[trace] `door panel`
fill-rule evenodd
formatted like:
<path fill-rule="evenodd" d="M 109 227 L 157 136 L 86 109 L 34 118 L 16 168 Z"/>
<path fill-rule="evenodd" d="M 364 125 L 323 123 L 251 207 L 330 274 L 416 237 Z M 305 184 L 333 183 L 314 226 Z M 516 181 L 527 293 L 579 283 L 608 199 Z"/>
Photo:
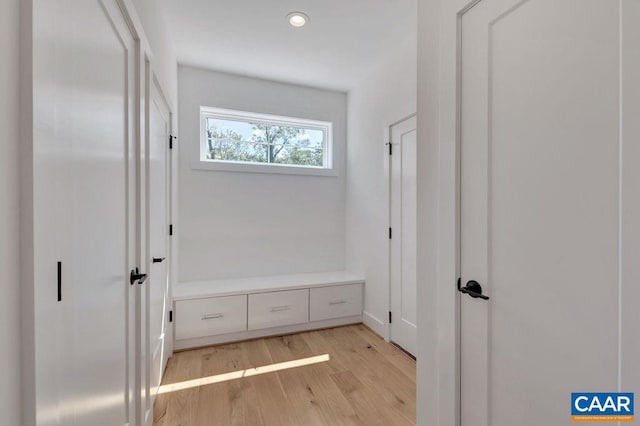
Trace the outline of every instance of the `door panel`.
<path fill-rule="evenodd" d="M 56 47 L 51 54 L 57 59 L 52 69 L 45 71 L 55 76 L 51 82 L 58 92 L 56 97 L 44 99 L 41 105 L 57 112 L 46 125 L 55 134 L 59 132 L 66 141 L 65 164 L 57 164 L 59 174 L 64 177 L 63 214 L 57 217 L 63 231 L 60 241 L 63 259 L 63 291 L 60 303 L 63 313 L 64 354 L 60 365 L 56 367 L 62 387 L 60 403 L 56 424 L 126 424 L 133 420 L 129 406 L 133 368 L 129 363 L 129 341 L 131 321 L 129 316 L 130 290 L 128 275 L 135 259 L 135 248 L 130 237 L 135 231 L 129 196 L 135 192 L 135 174 L 130 170 L 133 140 L 132 123 L 135 51 L 135 42 L 118 5 L 112 0 L 99 1 L 58 1 L 51 5 L 58 13 L 57 26 L 48 34 L 49 42 Z"/>
<path fill-rule="evenodd" d="M 128 193 L 135 188 L 128 175 L 128 146 L 130 135 L 128 111 L 133 80 L 130 65 L 134 57 L 134 42 L 115 2 L 74 2 L 73 16 L 83 17 L 74 21 L 77 51 L 71 64 L 70 78 L 74 85 L 71 108 L 68 112 L 72 131 L 72 225 L 73 259 L 69 272 L 69 279 L 74 285 L 67 301 L 72 316 L 67 323 L 70 333 L 70 355 L 74 361 L 73 395 L 70 401 L 74 406 L 73 418 L 75 424 L 123 424 L 127 422 L 126 396 L 127 382 L 127 318 L 129 286 L 126 276 L 130 268 L 128 260 Z"/>
<path fill-rule="evenodd" d="M 391 243 L 391 284 L 390 305 L 392 314 L 391 333 L 391 340 L 410 353 L 416 354 L 417 344 L 416 313 L 416 262 L 417 208 L 416 175 L 417 169 L 416 136 L 416 119 L 413 117 L 391 127 L 391 139 L 393 150 L 391 158 L 391 224 L 393 232 Z"/>
<path fill-rule="evenodd" d="M 620 35 L 631 29 L 620 28 L 620 3 L 603 0 L 532 0 L 526 1 L 482 0 L 460 16 L 460 40 L 461 264 L 462 283 L 477 279 L 490 301 L 461 296 L 461 424 L 479 426 L 570 424 L 570 393 L 578 391 L 615 391 L 619 385 L 618 345 L 621 275 L 619 244 L 625 231 L 620 226 L 621 199 L 640 190 L 638 180 L 621 181 L 621 139 L 620 95 L 638 84 L 626 79 L 621 86 Z M 640 38 L 634 41 L 635 63 Z M 630 219 L 626 226 L 637 226 L 637 220 Z"/>
<path fill-rule="evenodd" d="M 31 423 L 68 425 L 137 424 L 135 405 L 139 398 L 136 359 L 136 286 L 129 285 L 129 271 L 139 265 L 139 248 L 143 245 L 138 230 L 138 139 L 134 131 L 139 118 L 136 74 L 139 48 L 119 0 L 52 0 L 33 2 L 34 209 L 35 325 L 35 418 Z M 61 262 L 61 301 L 56 296 L 56 262 Z"/>
<path fill-rule="evenodd" d="M 62 38 L 70 37 L 70 29 L 58 24 L 63 19 L 66 11 L 55 2 L 42 2 L 33 12 L 33 218 L 34 308 L 34 340 L 24 346 L 33 346 L 35 364 L 32 372 L 28 374 L 29 354 L 25 354 L 25 375 L 32 374 L 31 380 L 34 384 L 35 411 L 27 408 L 24 421 L 44 426 L 62 424 L 70 420 L 62 410 L 70 382 L 60 378 L 70 376 L 72 367 L 65 356 L 68 350 L 65 322 L 67 318 L 66 300 L 71 289 L 67 274 L 70 267 L 72 246 L 68 238 L 71 222 L 68 216 L 68 207 L 71 203 L 71 194 L 68 189 L 71 179 L 69 169 L 71 148 L 69 127 L 56 125 L 56 109 L 67 110 L 70 104 L 69 89 L 58 84 L 67 70 L 60 63 L 61 50 L 51 43 L 53 33 Z M 61 268 L 61 302 L 57 296 L 57 267 L 59 261 Z M 30 245 L 25 234 L 25 246 Z M 30 340 L 28 336 L 24 336 L 25 342 Z M 25 278 L 30 277 L 25 270 Z M 24 398 L 29 398 L 27 391 Z"/>
<path fill-rule="evenodd" d="M 149 347 L 151 359 L 150 368 L 150 380 L 151 394 L 155 396 L 167 359 L 167 343 L 165 338 L 167 329 L 169 304 L 168 295 L 168 267 L 170 260 L 168 256 L 168 218 L 169 206 L 168 201 L 169 177 L 168 160 L 169 154 L 170 116 L 169 111 L 158 88 L 152 83 L 149 118 L 148 183 L 148 199 L 149 253 L 151 257 L 150 270 L 150 280 L 147 289 L 149 293 Z"/>

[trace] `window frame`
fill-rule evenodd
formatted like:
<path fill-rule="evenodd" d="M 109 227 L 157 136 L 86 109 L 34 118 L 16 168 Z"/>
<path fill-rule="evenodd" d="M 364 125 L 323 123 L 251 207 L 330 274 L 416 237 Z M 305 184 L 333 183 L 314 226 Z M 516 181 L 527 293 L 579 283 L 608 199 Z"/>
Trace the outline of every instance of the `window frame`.
<path fill-rule="evenodd" d="M 284 116 L 212 107 L 200 106 L 200 129 L 199 140 L 192 165 L 192 169 L 254 173 L 267 173 L 324 176 L 337 176 L 335 164 L 333 141 L 333 123 L 331 122 Z M 249 122 L 255 122 L 276 125 L 299 127 L 323 131 L 324 135 L 323 146 L 323 166 L 295 165 L 290 164 L 247 162 L 206 159 L 207 141 L 207 122 L 208 118 Z"/>

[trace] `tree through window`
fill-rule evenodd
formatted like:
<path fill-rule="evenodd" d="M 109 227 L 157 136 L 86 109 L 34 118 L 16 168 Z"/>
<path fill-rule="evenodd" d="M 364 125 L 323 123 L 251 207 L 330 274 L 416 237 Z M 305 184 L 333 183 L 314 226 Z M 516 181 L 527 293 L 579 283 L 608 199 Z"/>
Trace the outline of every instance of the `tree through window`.
<path fill-rule="evenodd" d="M 282 165 L 321 168 L 328 168 L 330 160 L 328 154 L 330 143 L 330 123 L 221 110 L 202 110 L 204 142 L 201 149 L 201 159 L 205 161 L 253 163 L 268 165 Z"/>

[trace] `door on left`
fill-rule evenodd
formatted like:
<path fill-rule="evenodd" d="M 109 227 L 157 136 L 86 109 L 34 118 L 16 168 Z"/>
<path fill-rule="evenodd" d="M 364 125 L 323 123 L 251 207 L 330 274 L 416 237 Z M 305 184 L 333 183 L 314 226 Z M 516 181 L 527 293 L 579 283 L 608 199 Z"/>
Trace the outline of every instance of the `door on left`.
<path fill-rule="evenodd" d="M 35 371 L 37 424 L 120 425 L 135 424 L 135 356 L 134 352 L 135 286 L 129 283 L 129 273 L 138 263 L 136 138 L 136 74 L 137 44 L 119 0 L 35 0 L 33 6 L 34 154 Z M 60 262 L 60 275 L 53 272 Z"/>
<path fill-rule="evenodd" d="M 392 314 L 390 320 L 390 340 L 414 356 L 417 351 L 417 304 L 416 300 L 417 286 L 416 268 L 417 264 L 417 248 L 416 244 L 417 226 L 417 194 L 416 190 L 417 172 L 416 150 L 417 146 L 416 117 L 413 116 L 391 126 L 391 160 L 390 164 L 391 188 L 390 206 L 392 235 L 390 232 L 390 310 Z"/>

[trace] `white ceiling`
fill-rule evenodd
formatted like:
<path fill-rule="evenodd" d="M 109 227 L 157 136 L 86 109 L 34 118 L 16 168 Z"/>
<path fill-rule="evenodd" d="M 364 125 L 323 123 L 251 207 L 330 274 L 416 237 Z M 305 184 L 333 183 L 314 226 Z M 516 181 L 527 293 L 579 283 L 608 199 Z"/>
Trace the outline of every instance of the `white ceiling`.
<path fill-rule="evenodd" d="M 389 56 L 395 47 L 416 38 L 416 0 L 161 0 L 180 64 L 189 65 L 255 77 L 344 91 L 348 91 L 367 70 Z M 287 23 L 286 16 L 291 11 L 302 11 L 311 18 L 304 28 L 293 28 Z"/>

